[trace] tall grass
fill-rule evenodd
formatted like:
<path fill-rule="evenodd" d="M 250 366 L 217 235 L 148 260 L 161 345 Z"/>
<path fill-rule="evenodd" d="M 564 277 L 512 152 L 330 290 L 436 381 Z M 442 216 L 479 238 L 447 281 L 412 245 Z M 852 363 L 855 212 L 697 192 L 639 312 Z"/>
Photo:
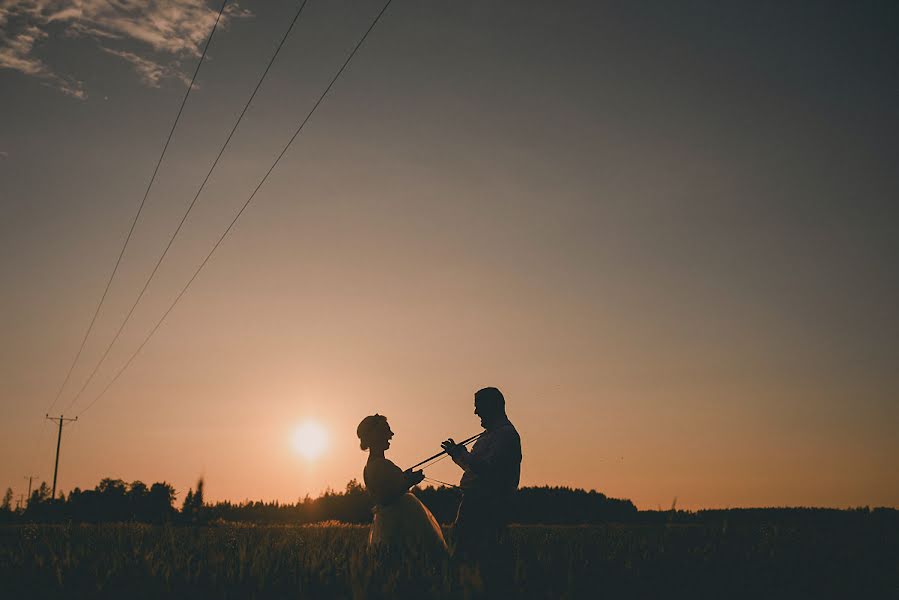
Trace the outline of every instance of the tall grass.
<path fill-rule="evenodd" d="M 334 523 L 311 526 L 260 526 L 229 524 L 201 527 L 124 524 L 90 525 L 28 525 L 0 527 L 0 578 L 5 598 L 146 598 L 169 597 L 230 598 L 472 598 L 485 596 L 479 574 L 465 565 L 419 556 L 373 556 L 366 550 L 367 527 Z M 505 594 L 525 598 L 895 598 L 899 588 L 899 555 L 896 532 L 874 526 L 838 529 L 714 525 L 622 526 L 609 525 L 574 527 L 543 526 L 513 527 L 501 552 L 509 559 Z"/>

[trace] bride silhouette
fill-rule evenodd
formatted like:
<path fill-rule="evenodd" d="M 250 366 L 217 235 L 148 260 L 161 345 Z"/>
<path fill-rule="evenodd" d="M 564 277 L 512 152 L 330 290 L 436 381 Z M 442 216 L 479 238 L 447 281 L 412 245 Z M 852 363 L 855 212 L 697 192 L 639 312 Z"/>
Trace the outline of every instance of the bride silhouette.
<path fill-rule="evenodd" d="M 385 416 L 376 414 L 364 418 L 356 430 L 362 450 L 368 450 L 369 455 L 363 474 L 365 486 L 375 503 L 374 517 L 369 536 L 369 546 L 373 548 L 385 548 L 431 552 L 446 554 L 446 543 L 439 525 L 429 510 L 408 490 L 424 479 L 423 471 L 403 471 L 384 456 L 393 434 Z"/>

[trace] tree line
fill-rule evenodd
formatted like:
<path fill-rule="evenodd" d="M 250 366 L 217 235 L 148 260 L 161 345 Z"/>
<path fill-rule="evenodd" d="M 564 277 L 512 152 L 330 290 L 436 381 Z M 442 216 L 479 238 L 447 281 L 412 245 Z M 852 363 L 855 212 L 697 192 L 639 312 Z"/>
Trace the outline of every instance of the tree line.
<path fill-rule="evenodd" d="M 205 524 L 221 522 L 243 522 L 261 524 L 304 524 L 328 521 L 367 523 L 372 520 L 372 502 L 361 483 L 353 479 L 340 491 L 329 490 L 315 498 L 308 496 L 292 503 L 253 501 L 207 503 L 204 498 L 204 483 L 201 478 L 187 493 L 178 507 L 176 489 L 168 482 L 158 482 L 148 486 L 140 481 L 126 482 L 120 479 L 105 478 L 92 490 L 75 489 L 52 499 L 48 485 L 44 482 L 33 492 L 24 507 L 12 508 L 12 490 L 8 489 L 0 506 L 0 523 L 33 522 L 132 522 L 186 524 Z M 511 521 L 520 524 L 574 525 L 612 523 L 634 523 L 665 526 L 715 523 L 725 531 L 728 527 L 755 523 L 818 524 L 854 526 L 862 522 L 874 526 L 899 526 L 899 511 L 891 508 L 859 508 L 848 510 L 816 508 L 764 508 L 691 511 L 675 510 L 639 511 L 630 500 L 611 498 L 594 490 L 543 486 L 520 488 L 509 508 Z M 452 523 L 462 494 L 458 488 L 429 486 L 412 490 L 442 524 Z"/>
<path fill-rule="evenodd" d="M 103 478 L 94 489 L 84 490 L 76 488 L 53 499 L 45 482 L 34 490 L 24 507 L 15 510 L 11 505 L 12 491 L 8 490 L 0 511 L 0 522 L 127 522 L 199 524 L 220 521 L 249 522 L 263 524 L 301 524 L 328 521 L 366 523 L 371 521 L 373 504 L 363 485 L 353 479 L 340 491 L 328 490 L 316 498 L 307 496 L 294 503 L 251 501 L 206 503 L 204 497 L 204 483 L 201 478 L 185 495 L 179 509 L 176 505 L 177 493 L 171 483 L 159 482 L 148 485 L 140 481 L 126 482 L 120 479 Z M 519 523 L 581 524 L 631 520 L 638 511 L 631 501 L 611 498 L 593 490 L 588 491 L 563 487 L 529 487 L 520 489 L 510 508 L 512 520 Z M 412 490 L 432 512 L 441 523 L 453 522 L 462 494 L 457 488 L 429 486 Z"/>

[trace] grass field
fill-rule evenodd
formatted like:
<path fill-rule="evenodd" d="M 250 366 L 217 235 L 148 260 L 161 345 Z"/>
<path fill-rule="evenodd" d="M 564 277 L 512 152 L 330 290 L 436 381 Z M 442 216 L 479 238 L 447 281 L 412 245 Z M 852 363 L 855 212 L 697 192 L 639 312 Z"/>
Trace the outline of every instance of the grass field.
<path fill-rule="evenodd" d="M 12 525 L 0 528 L 0 573 L 4 598 L 144 598 L 163 597 L 270 598 L 462 598 L 482 596 L 477 575 L 448 560 L 435 563 L 413 557 L 372 557 L 365 551 L 366 526 L 347 525 L 281 526 L 220 525 L 200 527 L 155 526 L 134 524 L 80 525 Z M 512 526 L 506 551 L 510 559 L 512 596 L 534 598 L 899 598 L 899 555 L 896 531 L 871 522 L 870 526 L 815 528 L 775 525 L 620 525 L 570 527 Z"/>

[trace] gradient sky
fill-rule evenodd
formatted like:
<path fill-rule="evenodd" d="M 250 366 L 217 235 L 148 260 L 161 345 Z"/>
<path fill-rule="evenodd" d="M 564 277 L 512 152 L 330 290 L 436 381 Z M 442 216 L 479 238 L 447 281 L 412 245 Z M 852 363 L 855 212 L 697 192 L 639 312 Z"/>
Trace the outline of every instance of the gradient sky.
<path fill-rule="evenodd" d="M 396 0 L 224 244 L 129 370 L 63 437 L 59 487 L 92 487 L 104 476 L 173 483 L 182 495 L 203 474 L 209 499 L 293 499 L 360 478 L 365 458 L 354 435 L 358 420 L 374 411 L 387 415 L 397 435 L 390 456 L 401 466 L 433 454 L 446 436 L 467 437 L 478 430 L 471 397 L 480 386 L 500 386 L 523 439 L 522 484 L 576 485 L 631 499 L 641 508 L 769 505 L 899 506 L 899 268 L 899 110 L 899 13 L 894 2 L 533 2 Z M 140 200 L 218 6 L 194 0 L 123 3 L 115 10 L 98 1 L 0 0 L 0 487 L 24 491 L 26 474 L 52 479 L 55 428 L 43 418 L 78 348 Z M 241 205 L 379 9 L 380 2 L 311 0 L 147 296 L 87 392 L 66 414 L 77 415 L 132 353 Z M 298 4 L 242 1 L 215 36 L 165 161 L 84 355 L 54 412 L 68 405 L 118 327 L 239 112 Z M 311 418 L 329 429 L 330 449 L 311 463 L 290 449 L 292 430 Z M 454 481 L 459 472 L 446 460 L 428 475 Z"/>

